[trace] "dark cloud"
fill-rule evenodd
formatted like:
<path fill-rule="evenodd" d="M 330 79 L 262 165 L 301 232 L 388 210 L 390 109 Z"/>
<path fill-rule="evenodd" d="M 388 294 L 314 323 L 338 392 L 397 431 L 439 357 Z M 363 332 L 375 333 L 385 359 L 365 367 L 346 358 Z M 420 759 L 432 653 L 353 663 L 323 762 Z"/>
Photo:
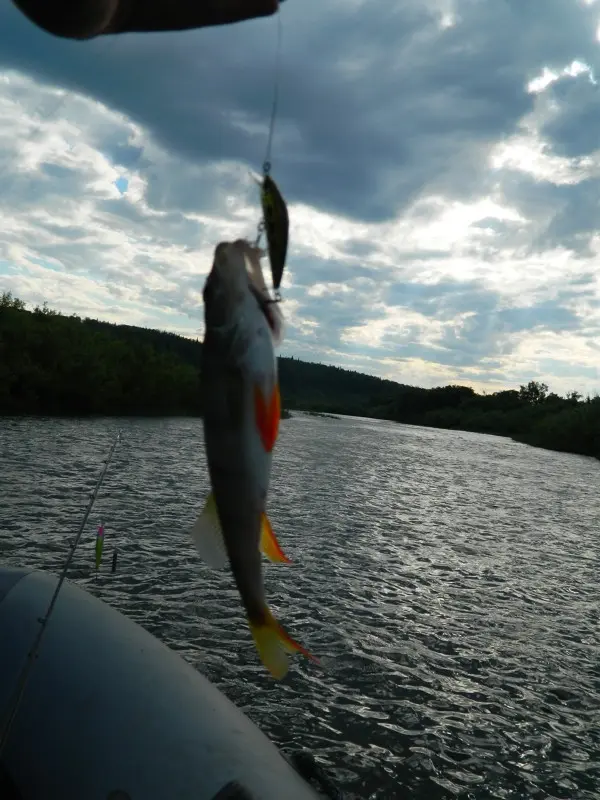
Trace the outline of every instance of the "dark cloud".
<path fill-rule="evenodd" d="M 356 257 L 368 258 L 378 252 L 377 244 L 374 242 L 357 239 L 348 239 L 343 243 L 342 248 L 343 252 L 349 256 Z"/>
<path fill-rule="evenodd" d="M 600 368 L 579 363 L 570 363 L 553 359 L 540 359 L 539 365 L 540 373 L 544 375 L 560 374 L 563 378 L 572 378 L 580 380 L 584 377 L 596 382 L 600 380 Z"/>
<path fill-rule="evenodd" d="M 307 298 L 293 289 L 285 292 L 287 298 L 300 300 L 300 315 L 303 323 L 317 323 L 311 332 L 311 339 L 327 347 L 339 348 L 341 343 L 341 337 L 347 329 L 363 325 L 381 318 L 381 309 L 374 306 L 357 303 L 357 292 L 334 292 L 321 296 Z"/>
<path fill-rule="evenodd" d="M 119 141 L 116 141 L 111 148 L 107 143 L 101 150 L 113 164 L 124 167 L 126 169 L 134 167 L 141 160 L 143 153 L 143 148 Z"/>
<path fill-rule="evenodd" d="M 393 219 L 416 199 L 423 200 L 404 221 L 418 228 L 440 213 L 438 198 L 468 200 L 490 194 L 520 211 L 524 221 L 481 219 L 458 246 L 446 249 L 432 238 L 423 251 L 411 245 L 389 266 L 389 252 L 403 248 L 393 232 L 382 232 L 385 242 L 363 240 L 359 231 L 337 246 L 337 257 L 326 259 L 290 252 L 291 285 L 283 295 L 298 304 L 298 325 L 290 324 L 284 350 L 340 362 L 342 349 L 348 359 L 428 360 L 448 367 L 458 378 L 477 368 L 481 380 L 496 380 L 517 343 L 532 331 L 572 332 L 593 329 L 593 313 L 586 323 L 573 309 L 597 308 L 597 277 L 590 271 L 578 277 L 558 276 L 556 264 L 535 282 L 541 301 L 509 307 L 507 297 L 481 280 L 439 280 L 441 272 L 456 274 L 461 265 L 440 269 L 447 257 L 477 261 L 477 275 L 496 270 L 508 251 L 520 257 L 559 246 L 588 257 L 600 216 L 600 181 L 594 177 L 563 186 L 513 169 L 489 170 L 490 149 L 519 130 L 525 114 L 535 109 L 547 153 L 578 160 L 599 148 L 600 98 L 587 73 L 559 79 L 540 98 L 526 91 L 527 83 L 546 67 L 561 71 L 576 58 L 594 67 L 599 59 L 595 35 L 597 8 L 563 0 L 535 0 L 456 0 L 457 24 L 442 28 L 434 0 L 391 0 L 359 5 L 336 0 L 288 0 L 282 11 L 284 29 L 280 103 L 273 154 L 275 175 L 288 199 L 366 222 Z M 206 247 L 208 227 L 183 215 L 193 211 L 227 218 L 231 200 L 257 203 L 256 188 L 248 181 L 246 168 L 259 169 L 264 153 L 274 78 L 275 20 L 269 19 L 227 28 L 177 34 L 116 37 L 87 42 L 66 42 L 39 32 L 7 2 L 0 6 L 0 68 L 17 68 L 44 82 L 91 95 L 141 125 L 151 136 L 145 149 L 129 124 L 90 123 L 84 139 L 118 168 L 138 170 L 147 182 L 147 209 L 124 198 L 97 198 L 89 215 L 90 230 L 126 230 L 138 243 L 127 267 L 150 278 L 138 291 L 139 299 L 200 318 L 196 295 L 209 264 L 199 264 L 193 275 L 168 263 L 172 247 L 180 256 Z M 42 258 L 57 258 L 77 272 L 88 271 L 87 230 L 72 218 L 59 226 L 49 212 L 42 225 L 36 216 L 29 234 Z M 35 180 L 16 178 L 19 204 L 59 211 L 61 195 L 86 196 L 85 175 L 45 162 Z M 383 304 L 405 314 L 408 324 L 383 331 L 378 348 L 347 341 L 346 332 L 383 317 Z M 111 243 L 97 236 L 94 273 L 117 286 L 122 266 L 114 262 Z M 65 113 L 60 98 L 45 98 L 35 110 L 41 122 Z M 8 209 L 15 186 L 4 187 L 2 208 Z M 565 364 L 549 360 L 547 369 L 565 373 Z M 328 283 L 327 292 L 318 296 L 308 288 Z M 418 312 L 427 320 L 418 326 L 409 312 Z M 238 170 L 222 170 L 222 161 L 237 164 Z M 302 231 L 293 231 L 294 244 L 301 241 Z"/>
<path fill-rule="evenodd" d="M 590 238 L 600 226 L 600 180 L 594 178 L 581 181 L 575 185 L 568 185 L 557 187 L 554 196 L 560 198 L 559 208 L 551 219 L 543 237 L 543 243 L 549 246 L 564 246 L 581 255 L 590 256 Z"/>
<path fill-rule="evenodd" d="M 557 0 L 544 5 L 543 15 L 530 0 L 522 4 L 525 24 L 523 31 L 535 52 L 540 54 L 539 64 L 560 73 L 576 61 L 585 66 L 574 74 L 562 74 L 545 89 L 538 102 L 539 122 L 538 132 L 546 155 L 569 159 L 570 166 L 582 168 L 582 175 L 568 182 L 557 181 L 551 172 L 545 179 L 513 170 L 504 170 L 500 178 L 502 193 L 507 202 L 520 210 L 524 217 L 536 223 L 537 231 L 533 234 L 525 228 L 515 228 L 513 242 L 525 243 L 529 253 L 560 247 L 571 250 L 575 256 L 588 258 L 593 255 L 591 240 L 600 225 L 600 181 L 595 177 L 585 177 L 586 158 L 600 149 L 600 87 L 596 82 L 600 69 L 600 53 L 596 36 L 598 14 L 596 6 Z M 553 18 L 561 22 L 551 26 L 547 24 Z M 513 8 L 521 4 L 513 0 Z"/>
<path fill-rule="evenodd" d="M 458 369 L 473 367 L 485 362 L 489 369 L 500 363 L 499 359 L 512 353 L 517 340 L 529 332 L 545 330 L 554 332 L 577 331 L 584 325 L 575 312 L 564 304 L 574 295 L 566 293 L 558 299 L 547 300 L 528 306 L 506 307 L 506 301 L 501 294 L 486 288 L 481 281 L 440 281 L 435 283 L 399 282 L 389 283 L 382 287 L 373 282 L 370 286 L 371 305 L 356 301 L 364 298 L 369 290 L 367 281 L 349 276 L 345 285 L 349 291 L 341 289 L 316 297 L 306 298 L 303 292 L 293 288 L 286 295 L 301 302 L 300 315 L 303 320 L 312 320 L 319 323 L 310 336 L 324 347 L 339 348 L 345 331 L 382 318 L 378 299 L 399 310 L 402 321 L 402 313 L 418 312 L 431 323 L 443 323 L 443 334 L 434 344 L 428 344 L 421 325 L 410 322 L 399 331 L 392 328 L 384 332 L 377 346 L 344 342 L 344 351 L 398 359 L 418 358 Z M 582 291 L 593 291 L 593 285 L 581 284 Z M 294 335 L 300 336 L 299 331 L 294 330 Z"/>
<path fill-rule="evenodd" d="M 558 155 L 570 158 L 579 158 L 589 154 L 599 148 L 598 130 L 600 125 L 600 86 L 592 81 L 588 72 L 583 72 L 575 76 L 564 75 L 547 90 L 555 105 L 550 119 L 542 126 L 541 132 L 545 140 L 549 142 L 552 151 Z"/>
<path fill-rule="evenodd" d="M 511 235 L 519 228 L 520 224 L 518 221 L 508 220 L 503 220 L 492 217 L 488 217 L 472 223 L 471 227 L 481 229 L 502 236 Z"/>
<path fill-rule="evenodd" d="M 600 227 L 600 179 L 593 177 L 582 178 L 579 182 L 557 184 L 531 176 L 512 172 L 505 175 L 502 183 L 504 200 L 519 210 L 534 225 L 516 225 L 509 239 L 511 246 L 520 246 L 526 255 L 561 247 L 570 250 L 574 256 L 587 258 L 593 255 L 592 239 Z"/>
<path fill-rule="evenodd" d="M 53 164 L 47 163 L 42 163 L 39 168 L 43 175 L 51 179 L 62 179 L 71 175 L 72 171 L 68 168 Z"/>
<path fill-rule="evenodd" d="M 294 287 L 305 289 L 320 283 L 341 284 L 339 285 L 349 284 L 359 279 L 373 281 L 373 285 L 382 284 L 394 277 L 395 270 L 393 268 L 373 267 L 367 263 L 360 263 L 338 259 L 326 259 L 315 256 L 293 256 L 290 260 L 289 264 L 293 277 Z"/>
<path fill-rule="evenodd" d="M 589 13 L 571 3 L 548 2 L 543 14 L 533 14 L 529 3 L 508 5 L 498 1 L 458 3 L 459 24 L 443 30 L 433 6 L 416 0 L 402 4 L 381 0 L 376 11 L 308 0 L 285 4 L 281 105 L 275 142 L 275 165 L 282 184 L 289 197 L 364 220 L 388 219 L 427 189 L 466 197 L 478 187 L 491 145 L 511 133 L 533 102 L 525 90 L 526 76 L 568 53 L 568 60 L 586 49 Z M 221 159 L 238 159 L 257 168 L 263 156 L 274 75 L 274 20 L 190 33 L 117 37 L 85 43 L 59 41 L 35 29 L 7 3 L 0 12 L 0 63 L 33 73 L 41 79 L 87 92 L 136 119 L 169 151 L 199 164 Z M 118 163 L 130 163 L 138 154 L 125 142 L 106 142 L 103 149 Z M 199 204 L 208 187 L 198 187 L 194 202 Z M 161 202 L 174 202 L 171 194 Z M 553 32 L 559 24 L 561 37 Z"/>
<path fill-rule="evenodd" d="M 501 194 L 504 202 L 517 210 L 527 222 L 508 224 L 505 234 L 497 235 L 494 243 L 501 257 L 504 247 L 518 249 L 523 257 L 562 247 L 571 251 L 575 257 L 588 257 L 592 254 L 591 239 L 600 226 L 600 181 L 594 177 L 582 177 L 579 182 L 559 183 L 513 170 L 504 170 L 501 179 Z"/>
<path fill-rule="evenodd" d="M 449 326 L 445 331 L 440 344 L 445 350 L 435 358 L 440 363 L 452 366 L 475 366 L 491 357 L 508 356 L 513 351 L 516 339 L 519 334 L 542 330 L 557 332 L 568 330 L 576 330 L 579 326 L 578 317 L 570 310 L 552 302 L 546 302 L 526 307 L 500 308 L 493 310 L 489 308 L 480 309 L 475 304 L 471 308 L 471 315 L 457 328 Z"/>
<path fill-rule="evenodd" d="M 505 309 L 498 311 L 494 318 L 492 327 L 511 333 L 515 333 L 540 329 L 550 330 L 556 332 L 575 330 L 580 326 L 579 318 L 573 311 L 553 302 L 548 301 L 531 306 Z"/>
<path fill-rule="evenodd" d="M 597 10 L 593 6 L 571 0 L 544 0 L 542 7 L 537 0 L 506 0 L 495 5 L 510 9 L 514 26 L 511 32 L 515 52 L 529 51 L 529 60 L 534 70 L 528 75 L 532 79 L 539 70 L 535 65 L 540 65 L 559 70 L 574 59 L 578 59 L 588 63 L 597 57 L 596 27 L 598 20 Z M 489 0 L 482 5 L 492 4 L 493 0 Z"/>
<path fill-rule="evenodd" d="M 427 316 L 442 320 L 451 319 L 462 313 L 476 310 L 481 313 L 492 313 L 500 301 L 500 296 L 492 290 L 488 289 L 479 281 L 462 282 L 458 281 L 439 281 L 434 283 L 426 284 L 415 282 L 396 282 L 390 286 L 385 296 L 386 302 L 391 305 L 409 308 Z"/>

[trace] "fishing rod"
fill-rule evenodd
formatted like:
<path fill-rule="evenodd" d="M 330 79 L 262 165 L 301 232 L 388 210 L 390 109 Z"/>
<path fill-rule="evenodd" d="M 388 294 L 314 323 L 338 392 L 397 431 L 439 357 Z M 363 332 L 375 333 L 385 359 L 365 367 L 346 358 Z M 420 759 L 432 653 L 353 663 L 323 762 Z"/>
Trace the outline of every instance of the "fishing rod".
<path fill-rule="evenodd" d="M 39 618 L 40 627 L 21 671 L 2 725 L 0 740 L 0 761 L 8 740 L 11 729 L 18 712 L 33 665 L 38 656 L 40 645 L 68 571 L 73 557 L 92 509 L 117 446 L 122 438 L 120 429 L 116 435 L 107 457 L 104 460 L 104 465 L 92 491 L 82 520 L 75 538 L 70 544 L 69 552 L 44 617 Z"/>

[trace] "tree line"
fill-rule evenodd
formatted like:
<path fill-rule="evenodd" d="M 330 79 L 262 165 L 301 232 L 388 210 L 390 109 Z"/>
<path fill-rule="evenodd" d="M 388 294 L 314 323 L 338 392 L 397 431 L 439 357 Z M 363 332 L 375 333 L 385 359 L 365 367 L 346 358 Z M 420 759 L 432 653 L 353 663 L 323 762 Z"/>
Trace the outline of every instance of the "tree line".
<path fill-rule="evenodd" d="M 200 367 L 201 343 L 175 334 L 60 314 L 44 305 L 29 311 L 23 302 L 9 293 L 0 294 L 0 415 L 200 415 Z M 532 445 L 600 457 L 600 397 L 585 397 L 573 391 L 564 398 L 550 391 L 547 385 L 533 380 L 517 389 L 479 395 L 470 387 L 454 385 L 427 389 L 406 385 L 349 370 L 285 357 L 278 359 L 283 406 L 290 409 L 371 417 L 406 423 L 509 436 Z"/>

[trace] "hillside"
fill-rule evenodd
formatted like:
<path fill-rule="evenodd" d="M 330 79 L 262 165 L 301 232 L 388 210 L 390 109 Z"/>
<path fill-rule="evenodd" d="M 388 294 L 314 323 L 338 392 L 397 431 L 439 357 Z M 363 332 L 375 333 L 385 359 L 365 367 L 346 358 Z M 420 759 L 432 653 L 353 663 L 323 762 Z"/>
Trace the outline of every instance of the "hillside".
<path fill-rule="evenodd" d="M 58 314 L 45 306 L 28 311 L 23 302 L 6 293 L 0 296 L 0 414 L 89 415 L 199 415 L 201 343 L 174 334 Z M 600 457 L 600 397 L 583 399 L 574 392 L 565 398 L 549 392 L 547 386 L 533 381 L 517 389 L 482 396 L 467 386 L 450 386 L 427 389 L 414 387 L 344 369 L 287 358 L 279 358 L 282 401 L 286 408 L 368 416 L 407 423 L 506 435 L 534 445 Z"/>

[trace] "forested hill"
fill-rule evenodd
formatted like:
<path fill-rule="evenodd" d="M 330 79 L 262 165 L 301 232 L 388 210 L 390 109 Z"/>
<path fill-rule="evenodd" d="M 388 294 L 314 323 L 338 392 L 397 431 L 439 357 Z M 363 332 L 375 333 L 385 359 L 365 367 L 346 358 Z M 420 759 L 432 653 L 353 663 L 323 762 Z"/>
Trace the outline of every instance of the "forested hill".
<path fill-rule="evenodd" d="M 171 333 L 62 315 L 44 306 L 28 312 L 23 302 L 4 292 L 0 297 L 0 413 L 79 414 L 200 414 L 199 399 L 201 342 Z M 347 370 L 280 357 L 279 368 L 283 404 L 289 408 L 362 412 L 370 402 L 384 401 L 400 387 L 398 383 Z"/>
<path fill-rule="evenodd" d="M 192 415 L 200 413 L 200 342 L 169 333 L 58 314 L 45 306 L 28 312 L 23 302 L 6 293 L 0 296 L 0 414 L 92 415 Z M 600 397 L 583 399 L 575 392 L 564 398 L 549 392 L 546 385 L 534 382 L 516 389 L 482 396 L 463 386 L 422 389 L 344 369 L 287 358 L 278 359 L 283 403 L 286 408 L 368 416 L 408 423 L 508 435 L 532 444 L 600 457 Z"/>

